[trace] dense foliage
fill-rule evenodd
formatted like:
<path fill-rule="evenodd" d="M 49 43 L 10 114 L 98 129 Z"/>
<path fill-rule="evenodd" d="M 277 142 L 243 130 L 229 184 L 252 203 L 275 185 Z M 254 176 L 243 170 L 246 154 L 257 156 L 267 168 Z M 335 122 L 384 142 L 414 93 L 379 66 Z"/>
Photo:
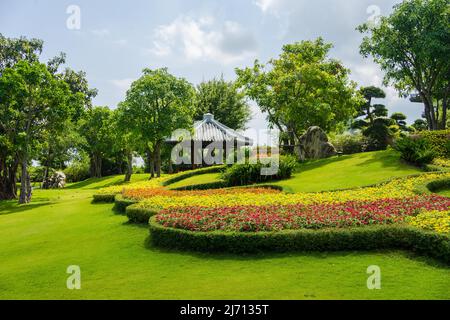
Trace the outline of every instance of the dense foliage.
<path fill-rule="evenodd" d="M 405 137 L 396 141 L 395 147 L 401 154 L 401 158 L 406 161 L 416 165 L 420 166 L 431 163 L 436 156 L 436 153 L 432 149 L 430 144 L 424 139 L 420 138 L 416 139 L 409 137 Z"/>
<path fill-rule="evenodd" d="M 234 164 L 225 170 L 222 174 L 222 178 L 228 186 L 240 186 L 258 183 L 262 183 L 270 181 L 286 179 L 290 178 L 297 164 L 296 159 L 291 156 L 280 156 L 277 161 L 266 163 L 259 161 L 255 163 Z M 271 168 L 274 172 L 272 173 L 264 174 L 264 170 Z"/>

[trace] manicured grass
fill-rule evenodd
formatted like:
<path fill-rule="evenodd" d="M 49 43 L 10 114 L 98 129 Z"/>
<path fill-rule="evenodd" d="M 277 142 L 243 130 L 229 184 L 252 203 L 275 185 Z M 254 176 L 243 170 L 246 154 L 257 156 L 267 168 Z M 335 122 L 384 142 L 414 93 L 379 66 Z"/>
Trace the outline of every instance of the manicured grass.
<path fill-rule="evenodd" d="M 103 299 L 112 298 L 135 299 L 450 299 L 450 269 L 425 258 L 414 257 L 402 252 L 380 252 L 374 253 L 356 252 L 296 254 L 226 255 L 163 251 L 147 246 L 148 228 L 128 224 L 126 217 L 113 213 L 111 204 L 91 204 L 91 197 L 98 187 L 120 181 L 117 177 L 76 185 L 71 189 L 56 191 L 35 191 L 36 202 L 25 206 L 18 206 L 15 201 L 0 202 L 0 299 Z M 379 265 L 382 273 L 382 289 L 373 291 L 366 288 L 366 268 L 371 265 Z M 66 285 L 66 268 L 70 265 L 80 265 L 82 290 L 67 290 Z"/>
<path fill-rule="evenodd" d="M 183 187 L 196 185 L 209 183 L 216 182 L 220 180 L 220 173 L 208 173 L 190 177 L 177 182 L 169 185 L 168 187 L 171 189 L 179 188 Z"/>
<path fill-rule="evenodd" d="M 382 182 L 394 177 L 400 177 L 419 173 L 420 169 L 401 162 L 399 154 L 393 150 L 374 152 L 337 157 L 300 164 L 299 167 L 290 179 L 272 183 L 283 187 L 285 191 L 292 192 L 316 192 L 351 188 L 370 185 Z M 176 188 L 205 183 L 216 182 L 220 180 L 220 174 L 205 174 L 182 180 L 170 186 L 172 188 Z"/>

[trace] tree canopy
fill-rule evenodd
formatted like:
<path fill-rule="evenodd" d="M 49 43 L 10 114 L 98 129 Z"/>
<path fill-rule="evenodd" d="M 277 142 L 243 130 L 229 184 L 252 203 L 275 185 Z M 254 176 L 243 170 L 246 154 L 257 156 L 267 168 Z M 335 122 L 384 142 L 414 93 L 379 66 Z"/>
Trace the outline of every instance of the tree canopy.
<path fill-rule="evenodd" d="M 447 115 L 447 110 L 450 91 L 450 9 L 448 0 L 406 0 L 394 7 L 394 11 L 389 17 L 382 17 L 378 25 L 364 24 L 358 27 L 359 32 L 368 34 L 364 38 L 360 48 L 361 54 L 367 58 L 370 54 L 379 65 L 385 73 L 384 83 L 393 85 L 402 96 L 417 92 L 424 105 L 424 113 L 430 130 L 445 128 Z"/>
<path fill-rule="evenodd" d="M 213 114 L 216 120 L 231 128 L 236 130 L 240 129 L 242 130 L 246 129 L 246 125 L 251 117 L 251 113 L 250 106 L 247 104 L 245 94 L 239 91 L 236 85 L 232 82 L 227 82 L 222 78 L 200 83 L 197 87 L 195 103 L 195 120 L 202 120 L 203 115 L 207 113 Z"/>
<path fill-rule="evenodd" d="M 272 59 L 265 65 L 256 60 L 252 68 L 237 69 L 238 83 L 245 91 L 248 96 L 257 103 L 263 113 L 267 113 L 267 118 L 271 126 L 278 128 L 292 146 L 300 135 L 311 126 L 318 126 L 327 131 L 335 129 L 340 123 L 345 122 L 353 117 L 362 99 L 356 90 L 356 84 L 348 79 L 349 70 L 344 67 L 340 61 L 327 57 L 332 45 L 324 42 L 320 37 L 314 41 L 303 41 L 283 46 L 282 51 L 278 59 Z"/>
<path fill-rule="evenodd" d="M 161 172 L 161 148 L 165 139 L 171 135 L 174 130 L 192 127 L 194 109 L 193 108 L 194 89 L 192 85 L 183 78 L 178 78 L 170 74 L 166 68 L 153 70 L 144 69 L 142 77 L 132 83 L 131 87 L 127 92 L 125 101 L 120 104 L 122 110 L 133 124 L 132 130 L 140 137 L 147 150 L 151 155 L 156 168 L 157 175 L 160 176 Z"/>

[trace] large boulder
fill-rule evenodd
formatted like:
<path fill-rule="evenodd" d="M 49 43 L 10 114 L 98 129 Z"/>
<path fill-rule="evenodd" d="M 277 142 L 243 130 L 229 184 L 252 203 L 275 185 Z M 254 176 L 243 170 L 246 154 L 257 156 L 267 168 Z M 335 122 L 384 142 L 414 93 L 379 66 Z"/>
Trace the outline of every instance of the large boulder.
<path fill-rule="evenodd" d="M 55 189 L 64 188 L 66 183 L 66 175 L 62 172 L 54 172 L 50 177 L 46 178 L 43 182 L 42 188 L 45 189 Z"/>
<path fill-rule="evenodd" d="M 295 149 L 295 152 L 300 160 L 303 161 L 307 159 L 318 159 L 327 158 L 338 154 L 335 148 L 329 141 L 327 136 L 323 130 L 319 127 L 315 126 L 309 128 L 305 134 L 300 137 L 298 144 Z"/>

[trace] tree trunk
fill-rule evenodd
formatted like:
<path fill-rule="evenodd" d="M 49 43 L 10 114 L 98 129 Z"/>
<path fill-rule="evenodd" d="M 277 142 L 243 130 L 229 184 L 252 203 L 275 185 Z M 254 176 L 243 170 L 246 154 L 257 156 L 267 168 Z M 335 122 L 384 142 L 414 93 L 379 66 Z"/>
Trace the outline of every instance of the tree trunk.
<path fill-rule="evenodd" d="M 157 177 L 159 178 L 161 175 L 161 142 L 158 141 L 155 145 L 155 151 L 154 149 L 155 158 L 155 162 Z"/>
<path fill-rule="evenodd" d="M 425 108 L 425 114 L 428 124 L 429 131 L 430 130 L 436 130 L 438 129 L 437 122 L 435 115 L 435 113 L 432 98 L 427 94 L 422 92 L 420 94 L 422 98 Z"/>
<path fill-rule="evenodd" d="M 98 154 L 92 154 L 91 157 L 91 162 L 90 167 L 91 165 L 90 171 L 91 177 L 96 178 L 101 178 L 102 176 L 102 157 Z"/>
<path fill-rule="evenodd" d="M 30 199 L 29 192 L 30 185 L 29 187 L 29 180 L 27 157 L 24 155 L 21 160 L 21 186 L 19 200 L 19 204 L 24 204 L 29 203 Z"/>
<path fill-rule="evenodd" d="M 133 168 L 132 161 L 133 157 L 132 152 L 129 152 L 127 155 L 127 171 L 125 177 L 125 182 L 129 182 L 131 179 L 132 174 L 133 172 Z"/>
<path fill-rule="evenodd" d="M 1 157 L 0 160 L 0 200 L 11 200 L 17 198 L 16 175 L 19 163 L 17 157 L 12 164 L 7 164 L 5 157 Z"/>

